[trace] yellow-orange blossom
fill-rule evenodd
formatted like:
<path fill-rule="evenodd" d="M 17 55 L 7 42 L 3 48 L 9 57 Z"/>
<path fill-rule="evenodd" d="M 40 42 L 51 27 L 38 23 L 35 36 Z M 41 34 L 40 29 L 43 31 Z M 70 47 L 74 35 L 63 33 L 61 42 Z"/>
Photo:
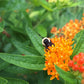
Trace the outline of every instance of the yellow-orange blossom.
<path fill-rule="evenodd" d="M 79 31 L 84 29 L 84 17 L 82 17 L 82 20 L 78 21 L 80 20 L 76 19 L 74 20 L 76 21 L 70 20 L 69 23 L 65 24 L 62 28 L 62 29 L 57 30 L 57 29 L 58 28 L 54 27 L 51 29 L 51 33 L 55 34 L 55 35 L 59 34 L 63 34 L 66 40 L 68 38 L 73 39 L 75 35 L 79 32 L 81 32 Z M 82 15 L 84 16 L 84 14 Z"/>
<path fill-rule="evenodd" d="M 84 17 L 81 18 L 83 19 L 79 21 L 80 20 L 75 19 L 75 21 L 71 20 L 69 21 L 71 22 L 67 23 L 63 28 L 62 26 L 62 29 L 57 30 L 57 28 L 55 27 L 52 28 L 51 33 L 55 34 L 56 36 L 53 38 L 51 40 L 54 45 L 48 47 L 50 48 L 47 50 L 45 50 L 45 55 L 44 53 L 45 57 L 45 61 L 46 59 L 45 64 L 45 68 L 42 70 L 47 70 L 48 75 L 51 75 L 50 81 L 51 80 L 55 78 L 57 78 L 59 81 L 59 75 L 55 68 L 55 64 L 56 65 L 62 69 L 66 71 L 69 71 L 68 63 L 70 59 L 70 55 L 72 55 L 73 50 L 71 44 L 72 46 L 73 42 L 72 40 L 74 37 L 79 31 L 84 29 Z M 82 15 L 84 16 L 84 14 Z"/>
<path fill-rule="evenodd" d="M 42 70 L 47 70 L 48 75 L 52 75 L 50 79 L 51 80 L 55 78 L 56 77 L 59 81 L 59 75 L 55 68 L 55 65 L 59 66 L 60 68 L 66 71 L 69 71 L 68 62 L 70 59 L 70 55 L 71 55 L 73 51 L 71 46 L 73 43 L 72 39 L 65 39 L 62 37 L 56 37 L 51 39 L 52 43 L 54 43 L 54 45 L 50 46 L 49 45 L 49 50 L 46 51 L 45 49 L 45 61 L 46 59 L 45 64 L 45 68 Z"/>

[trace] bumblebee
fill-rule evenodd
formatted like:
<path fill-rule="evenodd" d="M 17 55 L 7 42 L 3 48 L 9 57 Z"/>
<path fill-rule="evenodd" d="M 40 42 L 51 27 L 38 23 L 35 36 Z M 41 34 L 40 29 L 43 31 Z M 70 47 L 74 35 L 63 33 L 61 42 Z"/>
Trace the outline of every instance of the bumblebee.
<path fill-rule="evenodd" d="M 42 39 L 42 44 L 47 50 L 48 48 L 48 47 L 53 45 L 53 44 L 49 38 L 46 37 Z"/>

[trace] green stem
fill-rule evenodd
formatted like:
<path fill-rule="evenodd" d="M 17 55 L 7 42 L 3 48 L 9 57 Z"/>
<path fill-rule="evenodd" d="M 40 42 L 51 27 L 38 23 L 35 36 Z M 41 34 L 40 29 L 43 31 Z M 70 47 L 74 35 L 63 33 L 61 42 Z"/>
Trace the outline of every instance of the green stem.
<path fill-rule="evenodd" d="M 79 81 L 77 79 L 77 84 L 79 84 Z"/>

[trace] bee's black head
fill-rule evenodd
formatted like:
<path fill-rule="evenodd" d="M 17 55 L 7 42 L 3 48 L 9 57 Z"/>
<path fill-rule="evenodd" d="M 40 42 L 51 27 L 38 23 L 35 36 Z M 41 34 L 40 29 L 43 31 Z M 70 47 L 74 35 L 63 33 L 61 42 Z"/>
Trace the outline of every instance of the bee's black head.
<path fill-rule="evenodd" d="M 44 47 L 45 45 L 45 48 L 47 48 L 52 45 L 52 43 L 50 39 L 46 37 L 42 39 L 42 43 Z"/>
<path fill-rule="evenodd" d="M 49 44 L 50 42 L 50 40 L 48 39 L 44 39 L 44 41 L 43 41 L 45 45 Z"/>

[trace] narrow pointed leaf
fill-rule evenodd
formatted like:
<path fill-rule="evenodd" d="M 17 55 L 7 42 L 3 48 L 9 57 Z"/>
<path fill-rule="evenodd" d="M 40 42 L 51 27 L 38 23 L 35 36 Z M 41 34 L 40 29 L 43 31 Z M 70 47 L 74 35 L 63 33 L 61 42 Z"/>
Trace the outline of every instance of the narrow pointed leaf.
<path fill-rule="evenodd" d="M 53 9 L 51 8 L 49 3 L 45 0 L 40 0 L 39 3 L 40 1 L 40 5 L 49 11 L 53 11 Z"/>
<path fill-rule="evenodd" d="M 30 19 L 28 14 L 25 12 L 24 13 L 25 19 L 27 23 L 26 22 L 27 26 L 25 27 L 29 28 L 29 29 L 32 34 L 32 36 L 30 38 L 34 36 L 35 34 L 35 38 L 33 39 L 36 39 L 39 44 L 42 45 L 42 41 L 41 43 L 42 39 L 32 28 L 32 23 Z"/>
<path fill-rule="evenodd" d="M 32 28 L 31 22 L 29 17 L 27 13 L 25 11 L 24 14 L 26 22 L 26 26 L 25 31 L 26 29 L 27 34 L 29 37 L 35 48 L 42 56 L 44 53 L 42 45 L 42 38 L 40 38 L 40 37 Z"/>
<path fill-rule="evenodd" d="M 14 43 L 14 46 L 22 53 L 20 54 L 31 55 L 32 56 L 39 55 L 39 54 L 34 48 L 28 47 L 24 47 L 24 45 L 20 42 L 16 40 L 13 38 L 12 40 L 11 38 L 13 45 Z"/>
<path fill-rule="evenodd" d="M 41 40 L 40 40 L 41 38 L 37 34 L 36 32 L 35 33 L 34 30 L 29 27 L 28 26 L 26 27 L 26 32 L 27 32 L 27 34 L 32 42 L 31 41 L 36 49 L 42 55 L 44 54 L 44 50 L 43 50 L 42 44 L 41 44 Z M 38 37 L 39 37 L 39 38 Z M 40 39 L 39 38 L 40 38 Z"/>
<path fill-rule="evenodd" d="M 82 50 L 83 48 L 84 50 L 84 46 L 83 46 L 84 42 L 84 30 L 80 31 L 75 37 L 76 41 L 77 41 L 76 46 L 73 51 L 72 55 L 71 56 L 72 59 L 74 55 L 75 56 L 81 49 L 81 47 L 83 47 Z"/>
<path fill-rule="evenodd" d="M 35 27 L 36 32 L 42 36 L 43 37 L 47 37 L 47 30 L 45 29 L 46 28 L 41 25 L 38 25 L 36 29 Z"/>
<path fill-rule="evenodd" d="M 20 55 L 9 54 L 5 53 L 0 53 L 0 58 L 7 62 L 15 65 L 18 66 L 28 69 L 38 70 L 42 70 L 44 67 L 44 61 L 45 61 L 43 56 L 32 56 L 28 55 L 24 56 Z"/>
<path fill-rule="evenodd" d="M 77 80 L 76 80 L 74 75 L 68 72 L 66 72 L 60 68 L 56 65 L 55 66 L 55 67 L 57 71 L 58 72 L 60 77 L 61 77 L 66 81 L 71 84 L 77 84 Z"/>

